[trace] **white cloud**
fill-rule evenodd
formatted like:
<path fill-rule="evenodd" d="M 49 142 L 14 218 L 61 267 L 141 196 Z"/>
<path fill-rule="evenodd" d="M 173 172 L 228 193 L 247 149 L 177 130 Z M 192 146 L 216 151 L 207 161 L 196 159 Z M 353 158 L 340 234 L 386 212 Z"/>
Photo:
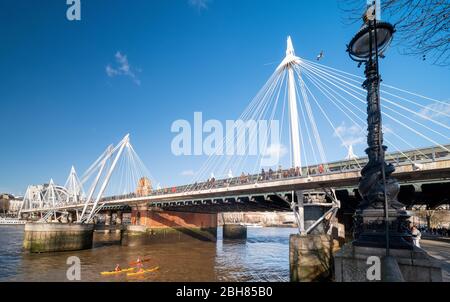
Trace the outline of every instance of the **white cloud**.
<path fill-rule="evenodd" d="M 210 0 L 189 0 L 188 2 L 190 6 L 194 7 L 199 10 L 206 9 L 208 8 L 208 3 L 209 5 Z"/>
<path fill-rule="evenodd" d="M 113 68 L 112 69 L 111 65 L 108 64 L 106 67 L 106 72 L 109 77 L 113 77 L 119 74 L 119 72 Z"/>
<path fill-rule="evenodd" d="M 195 174 L 196 173 L 192 170 L 187 170 L 183 171 L 179 174 L 182 176 L 194 176 Z"/>
<path fill-rule="evenodd" d="M 140 85 L 141 83 L 142 82 L 138 79 L 134 70 L 129 63 L 127 56 L 118 51 L 115 55 L 116 62 L 116 66 L 115 68 L 110 65 L 112 64 L 108 64 L 105 69 L 106 73 L 109 77 L 113 77 L 122 75 L 127 76 L 131 78 L 135 84 Z"/>
<path fill-rule="evenodd" d="M 420 114 L 432 119 L 444 117 L 448 117 L 450 114 L 450 103 L 445 103 L 447 104 L 441 103 L 433 103 L 420 110 L 419 113 Z"/>
<path fill-rule="evenodd" d="M 389 134 L 394 133 L 393 127 L 394 127 L 396 126 L 392 126 L 389 124 L 384 124 L 382 127 L 384 135 L 385 134 Z"/>
<path fill-rule="evenodd" d="M 333 136 L 342 138 L 343 142 L 342 145 L 345 146 L 355 145 L 362 144 L 366 142 L 366 130 L 354 124 L 350 126 L 346 126 L 345 122 L 342 122 L 341 125 L 336 128 L 334 133 Z"/>
<path fill-rule="evenodd" d="M 287 148 L 282 144 L 271 144 L 263 153 L 264 156 L 271 157 L 276 157 L 281 158 L 285 156 L 288 152 Z"/>
<path fill-rule="evenodd" d="M 288 152 L 287 148 L 283 145 L 278 143 L 274 144 L 272 144 L 264 150 L 262 150 L 262 153 L 263 157 L 261 160 L 261 166 L 265 166 L 267 167 L 271 166 L 275 166 L 279 164 L 281 158 L 285 156 Z"/>

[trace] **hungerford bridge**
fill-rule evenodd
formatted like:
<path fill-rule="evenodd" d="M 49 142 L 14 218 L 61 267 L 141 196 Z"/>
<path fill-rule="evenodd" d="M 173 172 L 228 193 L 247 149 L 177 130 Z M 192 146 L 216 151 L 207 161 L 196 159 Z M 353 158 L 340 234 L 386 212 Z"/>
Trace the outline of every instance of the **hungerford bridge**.
<path fill-rule="evenodd" d="M 300 233 L 310 233 L 343 213 L 352 213 L 360 199 L 357 188 L 361 169 L 367 162 L 367 157 L 357 157 L 351 147 L 366 130 L 366 90 L 361 87 L 361 77 L 296 56 L 290 36 L 287 42 L 286 56 L 270 78 L 239 118 L 244 121 L 273 120 L 281 120 L 280 140 L 287 142 L 292 168 L 286 170 L 279 167 L 260 172 L 264 168 L 262 155 L 253 160 L 244 156 L 210 156 L 191 184 L 185 186 L 153 189 L 149 174 L 130 142 L 129 134 L 116 145 L 108 147 L 80 178 L 73 167 L 64 186 L 58 186 L 51 180 L 48 184 L 28 187 L 19 216 L 42 222 L 69 222 L 73 225 L 91 225 L 99 213 L 106 214 L 106 225 L 112 225 L 112 212 L 116 213 L 116 224 L 122 224 L 122 212 L 131 212 L 131 226 L 144 231 L 169 228 L 217 229 L 217 213 L 235 211 L 293 211 Z M 411 208 L 418 205 L 437 207 L 449 203 L 450 189 L 450 127 L 444 121 L 450 117 L 448 103 L 382 83 L 381 88 L 382 116 L 385 122 L 385 143 L 389 149 L 385 159 L 395 165 L 395 175 L 401 185 L 399 200 Z M 328 162 L 325 150 L 336 150 L 344 147 L 349 155 L 344 161 Z M 324 208 L 318 216 L 308 217 L 307 208 L 312 206 Z M 328 134 L 339 142 L 323 146 L 323 136 Z M 253 173 L 233 177 L 231 171 L 248 171 Z M 255 141 L 251 138 L 245 142 L 246 149 Z M 416 144 L 432 146 L 427 148 L 416 148 Z M 212 173 L 228 176 L 216 179 Z"/>

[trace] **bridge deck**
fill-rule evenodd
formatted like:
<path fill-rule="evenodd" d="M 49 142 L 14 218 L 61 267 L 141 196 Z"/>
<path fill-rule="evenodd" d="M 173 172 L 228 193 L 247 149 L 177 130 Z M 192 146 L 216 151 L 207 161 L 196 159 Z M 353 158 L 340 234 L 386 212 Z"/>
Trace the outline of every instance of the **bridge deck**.
<path fill-rule="evenodd" d="M 216 199 L 244 196 L 267 194 L 272 194 L 276 192 L 285 192 L 295 190 L 310 190 L 324 188 L 338 188 L 343 187 L 356 186 L 360 177 L 360 169 L 354 169 L 354 170 L 339 172 L 321 174 L 308 177 L 297 177 L 285 179 L 276 179 L 253 183 L 232 185 L 221 187 L 215 187 L 204 189 L 164 194 L 153 193 L 152 195 L 140 197 L 121 198 L 103 201 L 106 206 L 121 205 L 134 205 L 158 203 L 167 203 L 181 201 Z M 446 158 L 444 159 L 421 163 L 421 168 L 417 169 L 413 164 L 404 164 L 397 166 L 394 175 L 399 181 L 405 183 L 429 180 L 441 180 L 450 179 L 450 159 Z M 55 209 L 60 211 L 83 208 L 84 203 L 68 205 L 59 207 Z M 25 210 L 22 212 L 42 212 L 50 209 L 35 209 Z"/>

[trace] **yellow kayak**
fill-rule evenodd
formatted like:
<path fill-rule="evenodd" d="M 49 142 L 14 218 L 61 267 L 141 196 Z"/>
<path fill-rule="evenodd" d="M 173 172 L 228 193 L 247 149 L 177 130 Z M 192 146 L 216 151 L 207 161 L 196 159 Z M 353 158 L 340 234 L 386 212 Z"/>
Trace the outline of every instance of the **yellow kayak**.
<path fill-rule="evenodd" d="M 126 268 L 128 269 L 123 269 L 119 271 L 102 272 L 100 274 L 104 276 L 116 275 L 124 273 L 128 273 L 134 271 L 135 268 Z"/>
<path fill-rule="evenodd" d="M 144 270 L 140 272 L 128 273 L 127 274 L 128 277 L 137 276 L 139 276 L 147 273 L 154 272 L 160 269 L 159 268 L 158 266 L 150 269 L 148 269 Z"/>

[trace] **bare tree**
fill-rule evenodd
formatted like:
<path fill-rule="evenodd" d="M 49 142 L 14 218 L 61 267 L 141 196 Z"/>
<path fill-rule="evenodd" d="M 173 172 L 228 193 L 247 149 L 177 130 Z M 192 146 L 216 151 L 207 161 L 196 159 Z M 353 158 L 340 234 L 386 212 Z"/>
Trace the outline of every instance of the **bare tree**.
<path fill-rule="evenodd" d="M 417 56 L 424 60 L 429 60 L 433 64 L 443 66 L 450 66 L 450 0 L 386 0 L 381 2 L 382 19 L 394 24 L 396 29 L 395 44 L 400 50 L 402 54 Z M 361 19 L 361 17 L 366 7 L 366 1 L 362 0 L 337 0 L 341 9 L 345 14 L 344 19 L 346 23 L 354 23 Z"/>

